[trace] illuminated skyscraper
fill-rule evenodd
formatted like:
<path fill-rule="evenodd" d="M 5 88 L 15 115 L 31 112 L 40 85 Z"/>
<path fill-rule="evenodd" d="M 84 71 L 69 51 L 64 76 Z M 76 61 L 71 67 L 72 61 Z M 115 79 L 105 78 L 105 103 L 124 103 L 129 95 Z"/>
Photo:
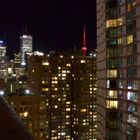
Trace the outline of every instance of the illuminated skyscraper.
<path fill-rule="evenodd" d="M 0 57 L 5 57 L 6 55 L 6 46 L 3 41 L 0 41 Z"/>
<path fill-rule="evenodd" d="M 7 80 L 7 63 L 6 50 L 6 46 L 4 42 L 2 41 L 0 41 L 0 78 L 1 80 L 6 82 Z"/>
<path fill-rule="evenodd" d="M 41 56 L 33 55 L 29 57 L 28 68 L 28 76 L 29 80 L 28 83 L 29 87 L 34 93 L 39 94 L 46 97 L 46 108 L 47 113 L 46 114 L 48 119 L 47 136 L 46 136 L 48 140 L 52 139 L 59 140 L 59 139 L 63 140 L 73 140 L 71 139 L 80 140 L 85 140 L 96 139 L 97 119 L 97 114 L 96 110 L 97 106 L 96 101 L 97 85 L 96 80 L 97 82 L 96 71 L 96 56 L 70 56 L 70 54 L 66 56 L 61 54 L 62 55 L 53 55 Z"/>
<path fill-rule="evenodd" d="M 32 36 L 27 33 L 27 30 L 26 33 L 25 33 L 21 36 L 20 37 L 20 48 L 21 62 L 21 66 L 26 66 L 26 62 L 27 64 L 26 59 L 27 55 L 32 53 L 33 48 L 32 47 Z"/>
<path fill-rule="evenodd" d="M 140 0 L 97 0 L 97 61 L 98 93 L 98 118 L 98 139 L 103 140 L 140 140 L 140 104 L 139 106 L 140 98 L 140 93 L 139 95 L 140 87 L 140 41 L 140 23 Z"/>

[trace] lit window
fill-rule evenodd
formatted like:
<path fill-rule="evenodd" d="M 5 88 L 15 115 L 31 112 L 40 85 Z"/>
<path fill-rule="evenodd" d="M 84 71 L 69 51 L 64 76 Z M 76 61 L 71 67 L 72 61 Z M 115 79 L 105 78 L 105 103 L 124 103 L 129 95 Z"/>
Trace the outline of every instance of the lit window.
<path fill-rule="evenodd" d="M 94 91 L 98 90 L 96 89 L 98 88 L 93 88 Z"/>
<path fill-rule="evenodd" d="M 8 68 L 8 74 L 11 74 L 12 72 L 12 68 Z"/>
<path fill-rule="evenodd" d="M 43 65 L 46 66 L 44 65 L 48 66 L 49 64 L 49 62 L 43 62 L 42 65 Z"/>
<path fill-rule="evenodd" d="M 70 108 L 66 108 L 66 111 L 70 111 L 72 109 Z"/>
<path fill-rule="evenodd" d="M 118 45 L 121 45 L 122 43 L 122 38 L 118 38 Z"/>
<path fill-rule="evenodd" d="M 67 76 L 65 75 L 67 74 L 62 74 L 63 77 Z"/>
<path fill-rule="evenodd" d="M 106 102 L 106 107 L 111 109 L 112 108 L 117 109 L 118 107 L 118 101 L 114 101 L 108 100 Z"/>
<path fill-rule="evenodd" d="M 67 64 L 65 65 L 70 67 L 71 65 L 72 64 Z"/>
<path fill-rule="evenodd" d="M 42 91 L 49 91 L 49 89 L 47 88 L 42 88 Z"/>
<path fill-rule="evenodd" d="M 112 78 L 116 78 L 117 76 L 117 70 L 108 70 L 107 73 L 107 77 Z"/>
<path fill-rule="evenodd" d="M 132 123 L 135 125 L 136 123 L 137 125 L 137 117 L 136 117 L 131 114 L 129 114 L 127 120 L 127 122 Z"/>
<path fill-rule="evenodd" d="M 28 112 L 24 112 L 19 114 L 21 118 L 23 117 L 27 117 L 28 116 Z"/>
<path fill-rule="evenodd" d="M 52 77 L 52 80 L 57 80 L 57 77 Z"/>
<path fill-rule="evenodd" d="M 56 130 L 52 130 L 52 133 L 56 133 L 58 131 Z"/>
<path fill-rule="evenodd" d="M 127 44 L 133 43 L 133 35 L 128 35 L 127 38 Z"/>
<path fill-rule="evenodd" d="M 109 90 L 107 94 L 107 97 L 110 98 L 117 98 L 117 90 Z"/>
<path fill-rule="evenodd" d="M 65 132 L 61 132 L 61 134 L 63 137 L 66 133 Z"/>
<path fill-rule="evenodd" d="M 62 73 L 66 73 L 66 70 L 62 70 Z"/>
<path fill-rule="evenodd" d="M 123 23 L 123 19 L 122 18 L 118 18 L 117 23 L 118 21 L 118 25 L 122 25 Z"/>
<path fill-rule="evenodd" d="M 123 21 L 123 19 L 121 18 L 117 18 L 119 19 L 111 19 L 106 21 L 106 28 L 112 27 L 116 27 L 122 25 Z"/>
<path fill-rule="evenodd" d="M 67 78 L 63 77 L 62 76 L 62 80 L 65 80 Z"/>
<path fill-rule="evenodd" d="M 107 20 L 106 22 L 106 26 L 107 28 L 112 27 L 116 27 L 117 25 L 117 20 L 115 19 L 111 19 L 113 20 Z"/>
<path fill-rule="evenodd" d="M 133 101 L 137 101 L 137 93 L 128 91 L 127 95 L 127 99 Z"/>
<path fill-rule="evenodd" d="M 57 88 L 54 88 L 55 91 L 57 91 Z"/>
<path fill-rule="evenodd" d="M 132 3 L 128 3 L 127 8 L 127 10 L 128 12 L 132 10 L 133 9 L 133 5 L 134 7 L 136 3 L 134 2 Z"/>
<path fill-rule="evenodd" d="M 57 84 L 59 82 L 57 81 L 52 81 L 52 84 Z"/>
<path fill-rule="evenodd" d="M 68 71 L 67 69 L 67 73 L 70 73 L 69 69 Z"/>
<path fill-rule="evenodd" d="M 66 102 L 66 104 L 70 104 L 70 102 Z"/>
<path fill-rule="evenodd" d="M 136 1 L 134 1 L 132 5 L 135 6 L 136 6 Z"/>
<path fill-rule="evenodd" d="M 81 60 L 81 63 L 86 63 L 86 60 Z"/>
<path fill-rule="evenodd" d="M 70 118 L 70 115 L 66 115 L 66 118 Z"/>
<path fill-rule="evenodd" d="M 88 110 L 84 109 L 81 109 L 80 112 L 86 112 Z"/>
<path fill-rule="evenodd" d="M 56 106 L 55 104 L 54 108 L 58 108 L 57 104 Z"/>
<path fill-rule="evenodd" d="M 86 126 L 86 123 L 83 123 L 84 126 Z"/>

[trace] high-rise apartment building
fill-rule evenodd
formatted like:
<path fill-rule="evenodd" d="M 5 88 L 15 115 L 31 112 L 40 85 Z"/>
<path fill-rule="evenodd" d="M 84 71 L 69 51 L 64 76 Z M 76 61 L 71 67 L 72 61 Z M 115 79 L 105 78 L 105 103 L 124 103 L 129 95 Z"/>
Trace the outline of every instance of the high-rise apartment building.
<path fill-rule="evenodd" d="M 46 137 L 47 130 L 46 129 L 48 124 L 47 120 L 46 104 L 46 98 L 42 96 L 39 96 L 33 95 L 29 92 L 31 91 L 26 90 L 25 91 L 24 93 L 19 92 L 15 93 L 11 93 L 7 95 L 5 94 L 5 98 L 8 102 L 11 107 L 13 108 L 16 113 L 16 114 L 20 119 L 22 123 L 22 127 L 27 130 L 34 136 L 35 140 L 44 140 L 48 139 Z"/>
<path fill-rule="evenodd" d="M 26 62 L 27 64 L 26 59 L 28 58 L 26 58 L 28 54 L 32 53 L 32 36 L 26 33 L 21 36 L 20 37 L 20 48 L 21 62 L 21 66 L 26 66 Z"/>
<path fill-rule="evenodd" d="M 10 140 L 8 139 L 17 140 L 34 140 L 34 139 L 31 135 L 23 125 L 21 121 L 16 115 L 16 114 L 12 109 L 4 98 L 5 97 L 0 96 L 0 111 L 1 109 L 0 122 L 1 123 L 0 132 L 1 132 L 0 139 L 5 140 Z"/>
<path fill-rule="evenodd" d="M 140 134 L 140 108 L 139 104 L 140 98 L 139 92 L 140 76 L 139 70 L 140 71 L 139 63 L 140 57 L 140 44 L 139 42 L 140 38 L 139 33 L 140 35 L 140 1 L 136 0 L 96 0 L 97 8 L 97 61 L 98 93 L 98 125 L 98 134 L 97 132 L 98 139 L 103 140 L 139 140 Z"/>
<path fill-rule="evenodd" d="M 47 140 L 55 140 L 59 139 L 64 140 L 90 140 L 96 139 L 97 119 L 97 114 L 96 110 L 97 106 L 96 101 L 97 86 L 96 67 L 96 56 L 74 56 L 66 55 L 68 56 L 62 55 L 55 55 L 51 55 L 43 56 L 33 55 L 29 57 L 28 65 L 28 79 L 29 77 L 28 85 L 31 91 L 37 94 L 41 94 L 41 95 L 46 97 L 46 108 L 47 113 L 46 114 L 48 119 L 47 136 Z"/>

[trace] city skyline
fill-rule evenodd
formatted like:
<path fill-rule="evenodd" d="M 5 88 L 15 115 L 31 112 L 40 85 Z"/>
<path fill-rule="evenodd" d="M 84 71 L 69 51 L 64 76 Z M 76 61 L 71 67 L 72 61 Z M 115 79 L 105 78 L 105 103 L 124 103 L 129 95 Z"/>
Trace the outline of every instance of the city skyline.
<path fill-rule="evenodd" d="M 32 0 L 28 1 L 24 0 L 24 2 L 2 2 L 0 28 L 0 99 L 2 119 L 6 114 L 6 126 L 2 127 L 2 134 L 10 134 L 14 132 L 8 125 L 12 126 L 18 130 L 22 123 L 25 129 L 20 129 L 16 136 L 26 129 L 37 140 L 128 140 L 139 140 L 140 134 L 140 55 L 140 0 L 89 0 L 85 1 L 75 0 L 68 1 L 60 0 L 46 0 L 45 2 L 37 1 L 33 2 Z M 19 125 L 15 125 L 18 119 L 14 117 L 12 110 L 14 110 L 19 119 Z M 14 59 L 8 58 L 10 55 L 14 55 Z M 10 119 L 11 117 L 16 119 Z"/>
<path fill-rule="evenodd" d="M 33 49 L 42 51 L 55 50 L 66 50 L 73 49 L 73 47 L 81 48 L 82 44 L 82 36 L 83 26 L 85 23 L 87 34 L 87 46 L 89 50 L 93 50 L 95 48 L 96 40 L 96 26 L 95 13 L 96 15 L 95 8 L 95 2 L 90 0 L 82 2 L 80 1 L 69 1 L 67 2 L 54 0 L 53 2 L 47 1 L 44 3 L 39 3 L 31 1 L 20 4 L 19 2 L 12 3 L 2 2 L 1 16 L 2 20 L 0 24 L 0 39 L 4 39 L 6 41 L 8 53 L 11 54 L 14 50 L 19 52 L 20 46 L 20 41 L 19 36 L 23 33 L 23 29 L 27 24 L 31 34 L 33 37 Z"/>

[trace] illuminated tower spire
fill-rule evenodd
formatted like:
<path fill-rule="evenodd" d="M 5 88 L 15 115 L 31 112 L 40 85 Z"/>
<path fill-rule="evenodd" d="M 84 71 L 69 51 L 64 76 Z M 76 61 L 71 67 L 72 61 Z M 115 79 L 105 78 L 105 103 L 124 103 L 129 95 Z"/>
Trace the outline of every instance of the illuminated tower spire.
<path fill-rule="evenodd" d="M 84 24 L 83 33 L 83 47 L 82 48 L 83 56 L 86 56 L 87 47 L 86 42 L 86 33 L 85 26 Z"/>

